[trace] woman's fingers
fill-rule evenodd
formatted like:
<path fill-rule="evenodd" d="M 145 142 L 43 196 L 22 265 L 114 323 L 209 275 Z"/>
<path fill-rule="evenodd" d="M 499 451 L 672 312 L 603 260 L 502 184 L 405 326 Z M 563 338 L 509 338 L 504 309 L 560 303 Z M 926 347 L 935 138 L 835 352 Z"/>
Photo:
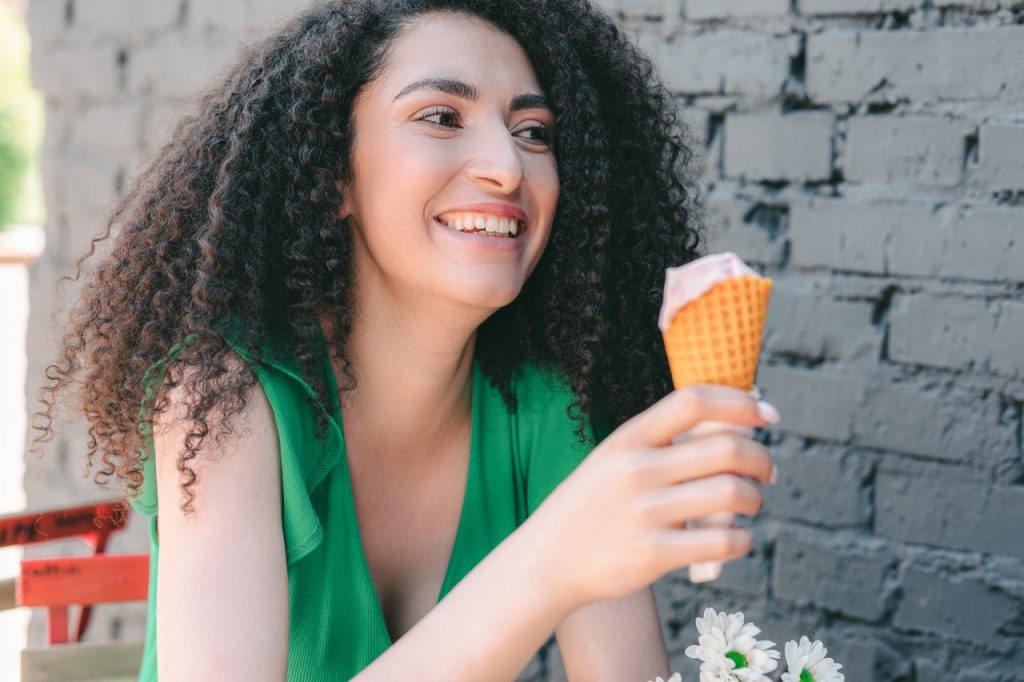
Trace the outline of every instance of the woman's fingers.
<path fill-rule="evenodd" d="M 663 574 L 683 566 L 710 561 L 725 561 L 745 556 L 750 550 L 752 540 L 750 530 L 743 528 L 715 528 L 713 529 L 693 529 L 683 530 L 665 529 L 652 534 L 651 539 L 662 561 Z"/>
<path fill-rule="evenodd" d="M 748 394 L 738 389 L 718 385 L 702 384 L 672 392 L 646 410 L 621 425 L 609 438 L 622 448 L 658 447 L 670 444 L 675 436 L 691 429 L 700 422 L 709 420 L 725 422 L 747 427 L 759 427 L 776 420 L 777 412 L 770 405 L 756 401 Z"/>
<path fill-rule="evenodd" d="M 637 455 L 648 484 L 659 488 L 682 482 L 725 473 L 748 477 L 763 483 L 770 483 L 772 476 L 772 461 L 768 450 L 764 445 L 736 434 L 720 433 L 682 444 L 647 450 Z"/>
<path fill-rule="evenodd" d="M 761 509 L 762 497 L 758 487 L 743 477 L 722 474 L 656 490 L 649 493 L 638 503 L 642 514 L 650 521 L 660 526 L 680 526 L 685 522 L 719 512 L 729 512 L 753 516 Z"/>
<path fill-rule="evenodd" d="M 731 512 L 717 512 L 701 518 L 687 521 L 686 528 L 705 528 L 728 527 L 734 525 L 737 516 Z"/>
<path fill-rule="evenodd" d="M 681 444 L 695 439 L 717 434 L 722 433 L 732 433 L 742 435 L 748 438 L 752 438 L 755 430 L 753 427 L 749 427 L 739 426 L 725 422 L 709 421 L 703 421 L 695 425 L 692 429 L 677 436 L 672 440 L 673 444 Z"/>

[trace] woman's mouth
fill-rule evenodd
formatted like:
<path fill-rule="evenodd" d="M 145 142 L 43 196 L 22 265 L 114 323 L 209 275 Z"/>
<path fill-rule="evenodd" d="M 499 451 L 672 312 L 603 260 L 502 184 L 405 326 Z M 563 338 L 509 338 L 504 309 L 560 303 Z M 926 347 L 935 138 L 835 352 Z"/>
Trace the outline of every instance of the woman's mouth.
<path fill-rule="evenodd" d="M 525 223 L 521 220 L 506 218 L 492 218 L 485 220 L 479 219 L 475 220 L 456 216 L 451 221 L 438 217 L 434 218 L 437 222 L 451 230 L 466 234 L 472 234 L 501 239 L 517 239 L 525 230 Z"/>

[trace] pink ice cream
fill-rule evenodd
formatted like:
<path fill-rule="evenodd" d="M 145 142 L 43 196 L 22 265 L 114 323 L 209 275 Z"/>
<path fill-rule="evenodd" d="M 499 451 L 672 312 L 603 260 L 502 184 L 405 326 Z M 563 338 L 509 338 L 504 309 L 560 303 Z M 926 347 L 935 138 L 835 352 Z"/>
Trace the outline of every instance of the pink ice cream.
<path fill-rule="evenodd" d="M 663 333 L 667 333 L 675 313 L 686 304 L 704 294 L 716 284 L 726 279 L 742 275 L 761 276 L 748 266 L 734 252 L 723 252 L 703 257 L 681 266 L 667 269 L 663 298 L 663 304 L 660 312 L 658 324 Z"/>

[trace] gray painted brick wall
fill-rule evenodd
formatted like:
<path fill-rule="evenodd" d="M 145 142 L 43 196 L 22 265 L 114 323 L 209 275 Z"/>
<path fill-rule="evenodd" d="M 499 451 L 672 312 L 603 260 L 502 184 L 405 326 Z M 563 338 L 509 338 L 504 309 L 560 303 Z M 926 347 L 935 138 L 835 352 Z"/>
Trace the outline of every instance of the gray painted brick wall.
<path fill-rule="evenodd" d="M 681 570 L 654 585 L 674 669 L 693 679 L 697 667 L 681 653 L 695 638 L 693 620 L 706 606 L 743 611 L 778 643 L 805 634 L 823 639 L 852 681 L 1024 680 L 1024 433 L 1024 2 L 1008 0 L 598 0 L 655 63 L 700 147 L 711 249 L 735 251 L 776 280 L 757 385 L 782 411 L 783 422 L 767 433 L 782 476 L 752 526 L 756 543 L 750 557 L 728 565 L 720 581 L 696 587 Z M 50 349 L 53 284 L 79 255 L 125 180 L 155 148 L 198 87 L 219 69 L 243 40 L 307 3 L 303 0 L 31 0 L 33 82 L 47 94 L 47 128 L 43 164 L 50 248 L 32 267 L 28 396 L 33 396 Z M 80 477 L 82 426 L 73 420 L 52 445 L 52 457 L 26 461 L 29 505 L 39 506 L 106 497 Z M 145 612 L 137 605 L 98 608 L 92 637 L 141 639 Z M 520 679 L 546 682 L 566 679 L 553 640 L 531 662 Z M 137 519 L 111 551 L 144 551 L 146 535 Z M 42 618 L 34 619 L 30 641 L 42 641 Z"/>
<path fill-rule="evenodd" d="M 779 115 L 772 113 L 727 113 L 725 119 L 724 142 L 724 171 L 726 176 L 756 180 L 826 180 L 830 176 L 833 162 L 831 147 L 833 116 L 825 112 L 809 111 Z M 801 154 L 792 153 L 796 149 L 803 149 Z"/>

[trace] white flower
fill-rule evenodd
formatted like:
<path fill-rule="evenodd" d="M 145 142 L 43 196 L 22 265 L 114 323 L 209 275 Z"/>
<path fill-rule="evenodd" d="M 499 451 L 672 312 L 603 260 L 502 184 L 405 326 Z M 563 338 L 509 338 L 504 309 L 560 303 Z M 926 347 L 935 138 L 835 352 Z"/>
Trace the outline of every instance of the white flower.
<path fill-rule="evenodd" d="M 682 682 L 682 677 L 680 672 L 676 672 L 667 680 L 663 680 L 660 676 L 656 677 L 656 680 L 651 682 Z"/>
<path fill-rule="evenodd" d="M 816 640 L 812 643 L 806 636 L 802 636 L 799 643 L 790 640 L 785 646 L 785 654 L 788 671 L 782 674 L 782 682 L 844 682 L 845 676 L 838 672 L 842 666 L 831 659 L 826 657 L 827 651 L 821 642 Z"/>
<path fill-rule="evenodd" d="M 685 653 L 688 657 L 701 660 L 700 682 L 771 682 L 765 674 L 776 669 L 780 653 L 773 649 L 775 643 L 768 641 L 758 641 L 755 637 L 761 630 L 751 623 L 744 624 L 744 617 L 741 612 L 732 614 L 718 613 L 712 608 L 706 608 L 703 617 L 695 619 L 699 634 L 698 645 L 686 647 Z"/>

